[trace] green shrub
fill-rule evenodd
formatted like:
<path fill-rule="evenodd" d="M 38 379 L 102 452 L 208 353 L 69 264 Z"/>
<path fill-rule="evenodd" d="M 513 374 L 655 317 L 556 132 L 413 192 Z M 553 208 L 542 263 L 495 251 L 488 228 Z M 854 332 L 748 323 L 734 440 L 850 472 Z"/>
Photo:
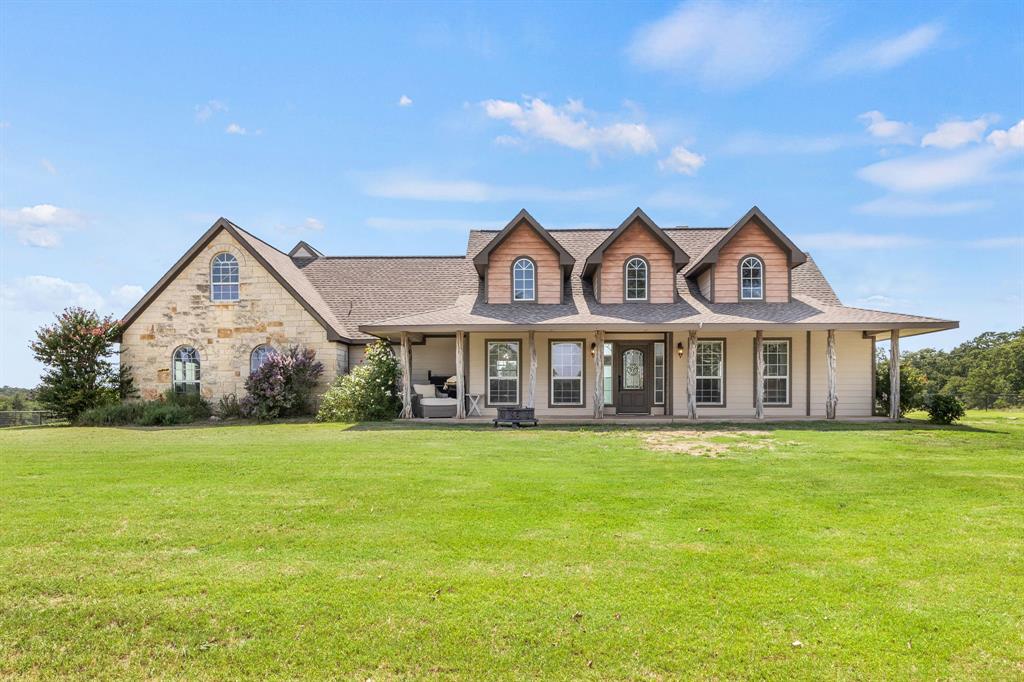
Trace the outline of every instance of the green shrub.
<path fill-rule="evenodd" d="M 104 404 L 85 411 L 77 418 L 77 423 L 86 426 L 106 426 L 137 425 L 142 426 L 186 424 L 207 419 L 210 415 L 210 405 L 201 396 L 194 394 L 175 394 L 169 391 L 161 399 L 153 401 L 138 401 Z"/>
<path fill-rule="evenodd" d="M 928 385 L 927 379 L 921 371 L 902 360 L 900 366 L 900 417 L 909 411 L 923 407 L 923 398 Z M 876 364 L 875 401 L 880 414 L 889 415 L 890 397 L 889 361 L 883 349 L 879 349 Z"/>
<path fill-rule="evenodd" d="M 243 409 L 241 404 L 234 393 L 230 393 L 221 397 L 215 411 L 216 415 L 223 419 L 237 419 L 243 417 Z"/>
<path fill-rule="evenodd" d="M 942 424 L 951 424 L 963 418 L 965 414 L 965 408 L 963 403 L 959 399 L 954 396 L 942 394 L 933 394 L 926 399 L 925 404 L 926 409 L 932 422 Z"/>
<path fill-rule="evenodd" d="M 338 378 L 321 399 L 317 420 L 322 422 L 333 421 L 377 421 L 394 419 L 399 413 L 401 405 L 397 389 L 400 372 L 398 361 L 387 342 L 379 341 L 367 347 L 364 361 L 349 373 Z"/>
<path fill-rule="evenodd" d="M 130 402 L 128 403 L 118 403 L 102 405 L 88 409 L 79 415 L 77 423 L 84 426 L 108 426 L 140 424 L 146 403 L 138 402 Z"/>

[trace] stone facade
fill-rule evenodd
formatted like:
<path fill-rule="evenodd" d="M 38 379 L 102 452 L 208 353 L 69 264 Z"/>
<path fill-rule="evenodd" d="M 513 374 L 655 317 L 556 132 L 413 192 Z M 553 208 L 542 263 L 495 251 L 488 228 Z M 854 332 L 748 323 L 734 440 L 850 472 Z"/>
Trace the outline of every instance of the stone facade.
<path fill-rule="evenodd" d="M 192 346 L 200 353 L 201 395 L 214 401 L 227 394 L 245 395 L 244 382 L 249 372 L 250 354 L 255 347 L 265 343 L 280 349 L 296 344 L 313 349 L 324 366 L 323 388 L 339 374 L 348 370 L 348 349 L 344 344 L 327 340 L 326 330 L 302 306 L 247 250 L 228 233 L 222 229 L 167 286 L 123 333 L 121 347 L 121 363 L 130 366 L 141 399 L 155 399 L 171 388 L 171 360 L 173 352 L 180 346 Z M 227 251 L 239 259 L 240 299 L 236 302 L 211 302 L 210 297 L 210 264 L 215 255 Z"/>

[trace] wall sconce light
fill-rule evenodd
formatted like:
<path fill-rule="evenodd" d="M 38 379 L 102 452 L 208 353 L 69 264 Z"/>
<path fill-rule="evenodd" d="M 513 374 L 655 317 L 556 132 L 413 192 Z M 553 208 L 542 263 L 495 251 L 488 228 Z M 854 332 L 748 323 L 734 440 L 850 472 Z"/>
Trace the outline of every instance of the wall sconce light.
<path fill-rule="evenodd" d="M 592 357 L 596 357 L 596 349 L 597 345 L 595 341 L 590 344 L 590 352 Z"/>
<path fill-rule="evenodd" d="M 684 344 L 681 342 L 677 342 L 676 349 L 677 354 L 680 358 L 683 356 L 684 352 Z"/>

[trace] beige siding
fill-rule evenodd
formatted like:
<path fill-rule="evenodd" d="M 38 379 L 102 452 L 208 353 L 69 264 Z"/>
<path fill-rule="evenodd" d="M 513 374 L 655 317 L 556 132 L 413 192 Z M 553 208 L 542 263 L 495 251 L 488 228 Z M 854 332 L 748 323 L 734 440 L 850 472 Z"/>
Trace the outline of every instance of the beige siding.
<path fill-rule="evenodd" d="M 314 349 L 325 366 L 323 388 L 348 364 L 343 344 L 328 341 L 323 327 L 237 242 L 226 231 L 221 231 L 152 302 L 123 333 L 121 363 L 131 367 L 141 398 L 152 400 L 171 388 L 171 355 L 178 346 L 188 345 L 198 349 L 201 361 L 201 393 L 213 401 L 226 394 L 244 395 L 244 381 L 249 372 L 250 353 L 258 345 L 267 343 L 279 349 L 295 344 Z M 210 262 L 220 252 L 230 252 L 238 259 L 240 274 L 240 301 L 231 303 L 210 302 Z"/>
<path fill-rule="evenodd" d="M 745 256 L 754 255 L 762 259 L 765 269 L 765 302 L 788 302 L 790 297 L 788 260 L 786 253 L 756 221 L 751 220 L 721 249 L 714 271 L 714 298 L 717 303 L 739 302 L 739 263 Z"/>
<path fill-rule="evenodd" d="M 600 278 L 599 294 L 601 303 L 611 304 L 624 302 L 624 266 L 629 257 L 642 256 L 649 262 L 649 303 L 672 303 L 675 299 L 675 270 L 671 250 L 653 235 L 650 230 L 637 220 L 620 235 L 605 251 L 602 258 L 602 265 L 598 274 Z"/>
<path fill-rule="evenodd" d="M 837 417 L 863 417 L 871 415 L 873 404 L 872 381 L 872 343 L 870 338 L 865 339 L 861 332 L 836 332 L 836 339 L 838 398 Z M 824 417 L 827 388 L 827 375 L 826 354 L 827 332 L 812 332 L 811 409 L 812 416 Z"/>
<path fill-rule="evenodd" d="M 487 274 L 487 303 L 498 304 L 512 303 L 512 265 L 516 259 L 525 256 L 533 259 L 536 269 L 537 304 L 561 304 L 561 292 L 562 276 L 557 252 L 524 220 L 508 234 L 501 244 L 492 251 L 489 258 Z"/>
<path fill-rule="evenodd" d="M 428 379 L 428 371 L 435 376 L 441 376 L 447 378 L 455 375 L 456 371 L 455 354 L 455 337 L 425 337 L 423 345 L 411 345 L 412 354 L 411 371 L 414 383 L 425 383 Z"/>

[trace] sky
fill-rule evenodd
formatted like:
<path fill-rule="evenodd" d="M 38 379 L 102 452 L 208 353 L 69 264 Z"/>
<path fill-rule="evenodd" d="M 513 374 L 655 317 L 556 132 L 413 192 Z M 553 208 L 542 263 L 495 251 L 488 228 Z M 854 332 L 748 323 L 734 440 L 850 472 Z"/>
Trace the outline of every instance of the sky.
<path fill-rule="evenodd" d="M 329 255 L 462 254 L 470 228 L 499 228 L 525 207 L 547 228 L 615 227 L 638 205 L 662 226 L 729 226 L 756 204 L 819 264 L 845 304 L 960 320 L 960 329 L 905 340 L 903 348 L 949 347 L 983 332 L 1024 326 L 1024 229 L 1019 207 L 1024 193 L 1024 2 L 956 3 L 372 3 L 6 3 L 0 12 L 0 384 L 34 386 L 41 371 L 27 347 L 34 330 L 67 305 L 82 305 L 121 317 L 220 215 L 286 251 L 302 238 Z"/>

